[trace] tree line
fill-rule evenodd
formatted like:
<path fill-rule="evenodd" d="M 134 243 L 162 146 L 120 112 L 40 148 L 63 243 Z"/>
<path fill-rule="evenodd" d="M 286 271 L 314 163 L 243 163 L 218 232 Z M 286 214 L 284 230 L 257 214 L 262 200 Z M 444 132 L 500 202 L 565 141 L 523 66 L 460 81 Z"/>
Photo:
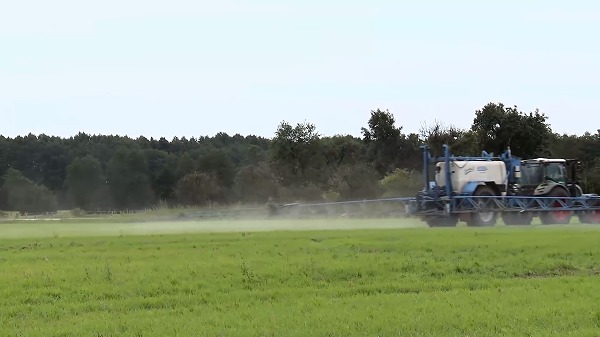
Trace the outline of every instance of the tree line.
<path fill-rule="evenodd" d="M 484 150 L 498 154 L 510 147 L 513 154 L 523 158 L 540 157 L 579 158 L 583 165 L 583 181 L 586 192 L 600 192 L 600 131 L 578 135 L 556 134 L 552 129 L 545 114 L 538 111 L 526 113 L 500 103 L 489 103 L 476 112 L 470 129 L 463 129 L 439 123 L 424 125 L 418 133 L 405 133 L 391 112 L 379 109 L 371 111 L 361 137 L 346 135 L 322 136 L 313 124 L 306 122 L 293 125 L 284 121 L 280 123 L 272 138 L 219 133 L 212 137 L 161 139 L 138 137 L 78 134 L 69 138 L 30 134 L 13 138 L 0 137 L 0 209 L 32 213 L 78 208 L 85 211 L 140 209 L 155 207 L 226 205 L 237 203 L 260 204 L 267 202 L 330 201 L 413 195 L 422 187 L 421 169 L 422 165 L 421 144 L 427 143 L 434 153 L 440 156 L 443 144 L 449 144 L 455 154 L 478 155 Z"/>

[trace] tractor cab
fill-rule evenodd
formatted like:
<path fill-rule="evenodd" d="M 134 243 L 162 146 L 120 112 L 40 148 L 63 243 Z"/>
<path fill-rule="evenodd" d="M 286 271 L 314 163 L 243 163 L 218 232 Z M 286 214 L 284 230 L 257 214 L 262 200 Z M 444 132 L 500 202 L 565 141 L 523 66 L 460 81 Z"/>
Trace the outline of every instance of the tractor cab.
<path fill-rule="evenodd" d="M 548 193 L 557 185 L 563 186 L 569 190 L 570 194 L 574 196 L 578 194 L 578 179 L 577 174 L 579 167 L 579 162 L 575 159 L 556 159 L 539 158 L 535 159 L 523 160 L 520 165 L 520 175 L 518 182 L 520 195 L 544 195 Z"/>
<path fill-rule="evenodd" d="M 566 184 L 567 178 L 566 160 L 562 159 L 549 159 L 540 158 L 536 159 L 526 160 L 522 161 L 520 169 L 521 173 L 520 181 L 520 185 L 525 186 L 536 186 L 549 180 L 561 184 Z"/>

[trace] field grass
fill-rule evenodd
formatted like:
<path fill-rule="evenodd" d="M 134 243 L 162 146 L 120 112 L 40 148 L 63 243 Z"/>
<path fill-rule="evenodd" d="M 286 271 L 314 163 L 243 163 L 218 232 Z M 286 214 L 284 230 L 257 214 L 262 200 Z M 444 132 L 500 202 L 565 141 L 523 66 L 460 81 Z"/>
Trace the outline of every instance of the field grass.
<path fill-rule="evenodd" d="M 0 297 L 0 335 L 5 336 L 598 336 L 600 331 L 600 227 L 582 226 L 472 229 L 468 228 L 429 229 L 425 228 L 397 228 L 363 230 L 353 228 L 377 226 L 379 220 L 358 220 L 345 223 L 301 221 L 250 226 L 246 232 L 162 234 L 155 228 L 143 235 L 124 224 L 78 224 L 95 229 L 80 234 L 69 227 L 74 223 L 1 224 L 0 235 L 13 233 L 0 240 Z M 342 227 L 345 231 L 258 231 L 291 227 L 313 229 L 327 225 L 331 228 Z M 13 232 L 16 225 L 31 226 L 28 232 Z M 242 224 L 212 223 L 238 230 Z M 115 227 L 130 228 L 128 233 L 120 233 Z M 52 229 L 62 234 L 50 235 Z"/>

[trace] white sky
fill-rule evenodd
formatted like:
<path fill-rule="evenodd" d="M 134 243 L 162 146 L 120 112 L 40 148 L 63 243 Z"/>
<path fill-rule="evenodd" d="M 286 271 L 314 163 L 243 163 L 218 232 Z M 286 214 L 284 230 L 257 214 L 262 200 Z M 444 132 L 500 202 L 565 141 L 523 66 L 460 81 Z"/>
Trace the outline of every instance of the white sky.
<path fill-rule="evenodd" d="M 476 110 L 491 101 L 514 105 L 527 112 L 538 108 L 548 115 L 554 131 L 579 134 L 600 129 L 600 3 L 591 1 L 460 1 L 354 1 L 310 0 L 281 2 L 272 0 L 238 1 L 116 1 L 39 1 L 4 1 L 0 5 L 0 134 L 12 137 L 29 133 L 68 137 L 79 132 L 154 137 L 215 135 L 219 131 L 272 137 L 280 121 L 314 123 L 321 134 L 360 134 L 360 128 L 367 125 L 370 109 L 389 109 L 406 132 L 417 132 L 423 122 L 439 121 L 469 128 Z"/>

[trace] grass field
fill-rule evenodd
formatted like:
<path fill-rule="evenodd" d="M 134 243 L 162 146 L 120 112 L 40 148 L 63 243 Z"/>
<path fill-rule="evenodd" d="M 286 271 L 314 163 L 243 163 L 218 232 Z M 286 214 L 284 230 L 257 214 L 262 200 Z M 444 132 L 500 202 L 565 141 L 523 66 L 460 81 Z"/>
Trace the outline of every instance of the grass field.
<path fill-rule="evenodd" d="M 408 221 L 376 220 L 326 221 L 167 222 L 163 223 L 41 222 L 0 224 L 0 297 L 0 335 L 5 336 L 600 336 L 600 226 L 581 226 L 510 228 L 503 227 L 479 229 L 465 228 L 429 229 Z M 337 231 L 315 229 L 346 229 Z"/>

